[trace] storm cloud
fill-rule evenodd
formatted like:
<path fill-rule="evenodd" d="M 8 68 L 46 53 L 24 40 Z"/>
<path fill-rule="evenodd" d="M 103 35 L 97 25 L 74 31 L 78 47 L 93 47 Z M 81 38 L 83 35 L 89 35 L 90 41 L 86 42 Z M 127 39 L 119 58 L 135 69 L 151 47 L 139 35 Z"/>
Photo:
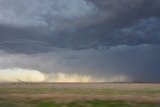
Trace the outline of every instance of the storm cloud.
<path fill-rule="evenodd" d="M 32 73 L 39 73 L 40 79 L 34 81 L 55 81 L 61 82 L 64 81 L 74 82 L 109 81 L 109 82 L 116 81 L 130 81 L 153 82 L 160 82 L 160 79 L 158 75 L 160 75 L 160 20 L 160 0 L 33 0 L 0 0 L 0 74 L 5 76 L 6 78 L 0 77 L 0 81 L 9 81 L 11 74 L 17 74 L 15 71 L 19 73 L 28 72 L 27 78 L 31 77 L 28 81 L 33 81 L 32 77 Z M 13 81 L 22 79 L 15 76 Z M 67 80 L 67 78 L 71 78 L 71 80 Z"/>

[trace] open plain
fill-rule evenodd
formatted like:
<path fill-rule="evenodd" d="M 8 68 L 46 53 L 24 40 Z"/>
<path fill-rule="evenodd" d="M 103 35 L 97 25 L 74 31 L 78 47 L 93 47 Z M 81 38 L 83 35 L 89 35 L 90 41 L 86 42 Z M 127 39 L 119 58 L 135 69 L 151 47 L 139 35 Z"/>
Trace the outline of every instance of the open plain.
<path fill-rule="evenodd" d="M 20 82 L 18 83 L 0 83 L 0 107 L 160 107 L 160 84 L 156 83 L 38 83 Z"/>

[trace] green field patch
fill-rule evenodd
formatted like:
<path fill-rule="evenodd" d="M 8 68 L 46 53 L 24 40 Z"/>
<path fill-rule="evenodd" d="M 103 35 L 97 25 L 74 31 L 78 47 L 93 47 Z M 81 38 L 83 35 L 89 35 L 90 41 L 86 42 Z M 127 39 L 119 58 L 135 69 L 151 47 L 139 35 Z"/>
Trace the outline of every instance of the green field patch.
<path fill-rule="evenodd" d="M 139 103 L 135 103 L 120 101 L 112 101 L 96 100 L 81 101 L 77 101 L 66 103 L 60 103 L 48 101 L 38 100 L 40 101 L 27 102 L 29 103 L 23 102 L 16 102 L 18 103 L 7 101 L 0 101 L 0 107 L 160 107 L 160 105 L 156 104 L 149 104 Z"/>

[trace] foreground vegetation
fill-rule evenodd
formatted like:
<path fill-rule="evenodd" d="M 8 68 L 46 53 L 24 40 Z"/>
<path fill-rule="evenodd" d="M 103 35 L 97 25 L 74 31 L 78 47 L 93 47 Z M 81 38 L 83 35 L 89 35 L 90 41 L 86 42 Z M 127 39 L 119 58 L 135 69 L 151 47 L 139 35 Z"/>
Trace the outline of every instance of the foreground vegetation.
<path fill-rule="evenodd" d="M 159 107 L 160 105 L 156 104 L 151 104 L 139 103 L 135 103 L 119 101 L 112 101 L 96 100 L 80 101 L 76 101 L 67 103 L 49 102 L 45 101 L 38 100 L 40 101 L 24 102 L 19 102 L 7 101 L 1 100 L 0 102 L 0 106 L 3 107 Z"/>
<path fill-rule="evenodd" d="M 114 86 L 118 87 L 116 86 L 118 85 L 113 85 L 112 89 L 110 84 L 106 85 L 102 87 L 93 87 L 94 85 L 93 86 L 85 87 L 85 85 L 79 85 L 75 84 L 65 87 L 63 85 L 57 85 L 51 86 L 51 84 L 43 85 L 32 84 L 30 85 L 20 84 L 12 85 L 14 84 L 4 85 L 0 85 L 0 107 L 160 107 L 160 90 L 159 85 L 153 85 L 152 87 L 145 85 L 140 85 L 141 87 L 134 86 L 134 84 L 132 85 L 128 85 L 124 84 L 120 85 L 117 86 L 122 88 L 115 88 Z M 87 83 L 86 86 L 88 86 Z M 71 86 L 76 86 L 74 87 Z"/>
<path fill-rule="evenodd" d="M 106 88 L 98 89 L 88 88 L 84 89 L 78 88 L 53 88 L 55 87 L 49 88 L 21 88 L 18 87 L 14 88 L 0 88 L 0 94 L 10 94 L 8 93 L 15 94 L 52 94 L 56 93 L 65 94 L 85 94 L 90 95 L 94 94 L 95 96 L 95 94 L 102 95 L 138 95 L 136 94 L 141 95 L 160 95 L 160 89 L 146 89 L 138 90 L 134 90 L 128 89 L 130 90 L 124 89 L 110 89 Z"/>

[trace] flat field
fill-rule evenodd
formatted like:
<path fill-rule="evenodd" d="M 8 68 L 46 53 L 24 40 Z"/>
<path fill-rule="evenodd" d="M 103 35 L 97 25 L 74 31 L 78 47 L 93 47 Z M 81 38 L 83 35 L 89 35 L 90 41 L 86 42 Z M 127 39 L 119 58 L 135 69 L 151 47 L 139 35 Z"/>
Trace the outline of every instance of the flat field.
<path fill-rule="evenodd" d="M 23 83 L 0 83 L 0 107 L 160 107 L 160 84 L 156 83 L 29 83 L 25 82 Z"/>

